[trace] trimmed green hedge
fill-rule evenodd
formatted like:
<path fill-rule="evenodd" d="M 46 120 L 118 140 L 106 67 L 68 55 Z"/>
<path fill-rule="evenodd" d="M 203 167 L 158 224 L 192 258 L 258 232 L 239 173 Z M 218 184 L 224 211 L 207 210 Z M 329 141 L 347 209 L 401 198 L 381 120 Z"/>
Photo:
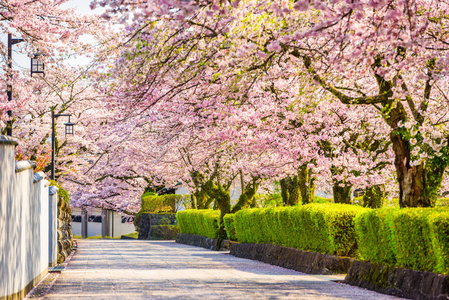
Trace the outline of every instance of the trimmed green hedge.
<path fill-rule="evenodd" d="M 354 225 L 354 217 L 368 209 L 352 205 L 338 204 L 309 204 L 303 206 L 270 208 L 254 209 L 245 209 L 240 211 L 235 214 L 235 228 L 238 241 L 246 243 L 269 243 L 327 254 L 348 255 L 354 254 L 357 246 Z"/>
<path fill-rule="evenodd" d="M 395 248 L 393 242 L 393 233 L 389 222 L 391 222 L 391 212 L 396 210 L 393 208 L 387 208 L 383 209 L 377 209 L 369 210 L 356 217 L 355 222 L 355 226 L 358 244 L 358 252 L 361 259 L 384 264 L 395 264 L 396 262 Z"/>
<path fill-rule="evenodd" d="M 445 274 L 449 274 L 449 213 L 446 209 L 440 208 L 426 208 L 388 209 L 384 208 L 366 212 L 360 215 L 356 219 L 356 230 L 359 243 L 359 252 L 361 259 L 378 263 L 394 265 L 400 267 L 404 267 L 416 270 L 431 271 Z"/>
<path fill-rule="evenodd" d="M 175 213 L 180 205 L 186 207 L 190 202 L 190 195 L 171 194 L 161 195 L 148 195 L 143 194 L 141 201 L 141 212 L 160 213 Z"/>
<path fill-rule="evenodd" d="M 203 210 L 189 209 L 191 210 L 178 211 L 176 216 L 181 233 L 194 234 L 204 236 L 211 238 L 218 238 L 219 223 L 220 211 L 211 209 Z"/>
<path fill-rule="evenodd" d="M 227 237 L 231 240 L 236 241 L 237 239 L 236 233 L 235 230 L 235 226 L 234 222 L 235 214 L 227 214 L 223 217 L 223 221 L 227 235 Z"/>
<path fill-rule="evenodd" d="M 141 204 L 141 211 L 144 212 L 160 213 L 161 212 L 172 212 L 172 213 L 176 212 L 176 201 L 177 195 L 169 194 L 171 195 L 153 195 L 142 197 Z"/>

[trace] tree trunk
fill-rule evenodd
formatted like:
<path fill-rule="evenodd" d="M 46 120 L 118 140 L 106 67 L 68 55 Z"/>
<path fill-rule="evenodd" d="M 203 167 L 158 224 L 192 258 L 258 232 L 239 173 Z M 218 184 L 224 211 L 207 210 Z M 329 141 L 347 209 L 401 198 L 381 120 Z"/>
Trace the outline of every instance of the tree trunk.
<path fill-rule="evenodd" d="M 351 204 L 351 190 L 352 186 L 350 185 L 344 185 L 342 188 L 338 183 L 334 183 L 333 188 L 333 192 L 334 202 L 337 203 Z"/>
<path fill-rule="evenodd" d="M 286 177 L 280 180 L 281 192 L 282 197 L 284 205 L 285 206 L 289 206 L 298 205 L 300 202 L 300 197 L 301 195 L 298 176 L 292 176 L 290 177 Z"/>
<path fill-rule="evenodd" d="M 192 209 L 196 209 L 197 208 L 196 203 L 196 198 L 194 194 L 191 194 L 190 197 L 190 201 L 191 207 Z"/>
<path fill-rule="evenodd" d="M 249 204 L 250 205 L 254 204 L 254 197 L 260 184 L 260 180 L 258 183 L 257 180 L 253 180 L 245 186 L 243 190 L 243 192 L 240 196 L 237 203 L 233 207 L 231 212 L 234 213 L 245 207 Z"/>
<path fill-rule="evenodd" d="M 206 191 L 208 192 L 210 198 L 214 199 L 217 206 L 221 213 L 219 221 L 219 230 L 217 240 L 217 250 L 219 250 L 221 243 L 226 237 L 226 233 L 224 225 L 223 218 L 225 215 L 231 212 L 231 199 L 229 189 L 225 189 L 221 184 L 213 184 L 212 182 L 208 182 Z"/>
<path fill-rule="evenodd" d="M 203 189 L 200 189 L 195 192 L 194 191 L 194 195 L 196 200 L 196 208 L 199 209 L 208 209 L 210 204 L 210 202 L 206 193 Z"/>
<path fill-rule="evenodd" d="M 393 145 L 393 149 L 395 153 L 395 163 L 396 172 L 399 184 L 399 201 L 400 207 L 432 207 L 436 204 L 437 194 L 441 184 L 446 166 L 446 162 L 441 158 L 436 157 L 432 159 L 429 159 L 426 165 L 422 164 L 414 166 L 410 166 L 410 149 L 408 145 L 408 141 L 404 141 L 400 135 L 394 132 L 390 134 Z"/>
<path fill-rule="evenodd" d="M 307 168 L 307 164 L 303 164 L 299 169 L 299 187 L 301 195 L 302 204 L 314 203 L 315 183 L 315 177 L 312 176 L 312 172 L 311 169 Z"/>
<path fill-rule="evenodd" d="M 368 188 L 366 188 L 363 197 L 363 206 L 365 207 L 376 208 L 380 208 L 383 206 L 383 202 L 385 194 L 383 185 L 375 185 Z"/>

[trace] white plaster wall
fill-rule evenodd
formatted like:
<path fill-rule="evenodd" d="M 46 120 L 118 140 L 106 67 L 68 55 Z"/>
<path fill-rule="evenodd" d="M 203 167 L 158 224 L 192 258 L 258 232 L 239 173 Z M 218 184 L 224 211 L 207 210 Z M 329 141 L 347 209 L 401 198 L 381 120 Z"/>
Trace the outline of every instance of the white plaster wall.
<path fill-rule="evenodd" d="M 113 232 L 110 228 L 110 231 L 113 237 L 117 237 L 123 235 L 135 232 L 135 228 L 133 224 L 134 223 L 121 223 L 121 217 L 124 216 L 130 216 L 125 214 L 117 212 L 113 212 L 113 216 L 111 222 L 112 225 L 113 223 Z"/>
<path fill-rule="evenodd" d="M 40 230 L 38 223 L 40 219 L 39 212 L 39 205 L 34 200 L 34 195 L 31 194 L 32 182 L 32 170 L 28 169 L 15 174 L 15 188 L 14 193 L 16 197 L 13 201 L 21 204 L 20 211 L 20 226 L 21 232 L 20 241 L 21 239 L 20 247 L 21 245 L 19 260 L 20 269 L 22 269 L 20 289 L 26 286 L 34 278 L 29 275 L 33 274 L 36 266 L 34 261 L 30 260 L 40 260 L 39 253 L 34 257 L 32 257 L 32 252 L 36 250 L 34 239 L 37 236 L 36 231 Z M 25 264 L 25 260 L 29 257 L 30 261 L 29 264 Z"/>
<path fill-rule="evenodd" d="M 92 222 L 88 222 L 88 237 L 102 235 L 102 223 Z M 98 216 L 102 215 L 102 209 L 96 208 L 88 208 L 88 216 Z"/>
<path fill-rule="evenodd" d="M 74 236 L 77 235 L 81 235 L 81 222 L 72 222 L 72 232 Z"/>
<path fill-rule="evenodd" d="M 57 199 L 58 195 L 57 194 L 57 187 L 52 187 L 54 193 L 49 195 L 49 233 L 49 254 L 48 259 L 49 265 L 54 266 L 57 262 L 57 252 L 58 254 L 57 241 L 58 212 Z"/>
<path fill-rule="evenodd" d="M 81 222 L 73 222 L 72 220 L 72 232 L 74 236 L 77 235 L 81 235 Z M 81 209 L 76 207 L 72 207 L 72 215 L 76 216 L 81 215 Z"/>
<path fill-rule="evenodd" d="M 34 183 L 33 169 L 32 165 L 26 161 L 17 163 L 21 168 L 15 171 L 14 150 L 15 146 L 11 144 L 5 144 L 5 137 L 0 136 L 0 298 L 17 293 L 26 287 L 30 282 L 41 274 L 46 272 L 49 261 L 49 204 L 48 181 L 42 178 Z"/>
<path fill-rule="evenodd" d="M 89 222 L 88 223 L 88 237 L 93 236 L 97 236 L 102 234 L 101 229 L 101 224 L 103 223 Z"/>
<path fill-rule="evenodd" d="M 108 227 L 108 236 L 117 237 L 122 235 L 131 233 L 135 232 L 135 226 L 131 223 L 121 223 L 121 217 L 124 216 L 128 216 L 128 215 L 118 212 L 108 210 L 108 215 L 107 219 L 109 220 Z M 88 237 L 98 235 L 102 235 L 101 227 L 102 227 L 101 223 L 88 222 Z M 72 229 L 73 235 L 81 235 L 81 222 L 72 222 Z M 91 208 L 89 211 L 89 215 L 101 215 L 102 213 L 101 209 Z M 72 208 L 72 215 L 80 215 L 81 213 L 80 208 Z"/>
<path fill-rule="evenodd" d="M 15 201 L 13 193 L 15 180 L 14 179 L 15 172 L 14 155 L 14 147 L 10 145 L 0 144 L 0 279 L 0 297 L 8 295 L 20 290 L 21 282 L 21 274 L 22 270 L 15 270 L 16 266 L 21 266 L 20 261 L 20 252 L 21 236 L 20 219 L 22 214 L 20 210 L 21 204 Z"/>

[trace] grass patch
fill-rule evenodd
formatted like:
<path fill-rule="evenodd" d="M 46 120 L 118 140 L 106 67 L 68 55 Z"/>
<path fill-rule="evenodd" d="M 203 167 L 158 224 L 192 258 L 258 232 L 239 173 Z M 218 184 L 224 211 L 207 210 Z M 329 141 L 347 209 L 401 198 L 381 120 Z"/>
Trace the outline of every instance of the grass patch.
<path fill-rule="evenodd" d="M 129 237 L 131 238 L 138 239 L 138 233 L 137 231 L 135 232 L 124 235 L 123 236 Z"/>

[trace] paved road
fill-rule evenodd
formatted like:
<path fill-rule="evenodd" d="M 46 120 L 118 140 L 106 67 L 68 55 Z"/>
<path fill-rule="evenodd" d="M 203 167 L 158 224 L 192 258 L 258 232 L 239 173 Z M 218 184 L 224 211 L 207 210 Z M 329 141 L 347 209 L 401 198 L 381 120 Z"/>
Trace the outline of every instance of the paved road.
<path fill-rule="evenodd" d="M 54 299 L 167 299 L 175 298 L 182 299 L 371 299 L 398 299 L 389 296 L 326 280 L 319 276 L 312 276 L 254 261 L 234 257 L 227 254 L 165 241 L 94 240 L 78 240 L 78 251 L 45 298 Z"/>

